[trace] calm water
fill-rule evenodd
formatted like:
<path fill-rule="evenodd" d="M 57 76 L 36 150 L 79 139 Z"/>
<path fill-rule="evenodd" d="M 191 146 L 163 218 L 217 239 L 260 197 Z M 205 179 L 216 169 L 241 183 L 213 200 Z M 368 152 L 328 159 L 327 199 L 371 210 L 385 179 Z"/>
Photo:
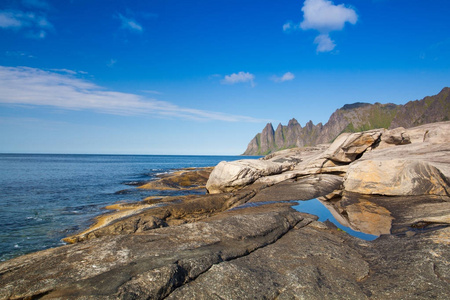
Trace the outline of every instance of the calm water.
<path fill-rule="evenodd" d="M 93 217 L 105 212 L 104 206 L 120 201 L 139 201 L 155 192 L 136 189 L 133 185 L 154 179 L 157 174 L 171 171 L 179 168 L 213 166 L 224 160 L 230 161 L 243 158 L 239 156 L 200 156 L 88 155 L 0 154 L 0 261 L 31 252 L 62 245 L 61 238 L 88 227 Z M 166 190 L 166 194 L 174 193 Z"/>
<path fill-rule="evenodd" d="M 366 240 L 375 240 L 378 236 L 356 231 L 339 223 L 329 210 L 317 199 L 311 199 L 313 200 L 302 201 L 298 201 L 298 205 L 293 206 L 293 208 L 299 211 L 316 215 L 319 217 L 319 221 L 323 222 L 327 220 L 331 222 L 335 225 L 340 229 L 344 231 L 353 236 Z"/>

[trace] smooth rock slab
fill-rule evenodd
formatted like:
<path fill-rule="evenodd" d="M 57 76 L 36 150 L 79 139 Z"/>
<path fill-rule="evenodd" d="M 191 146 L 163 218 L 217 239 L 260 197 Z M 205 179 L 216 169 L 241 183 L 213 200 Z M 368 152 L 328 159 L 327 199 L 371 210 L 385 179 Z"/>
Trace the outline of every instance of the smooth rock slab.
<path fill-rule="evenodd" d="M 364 299 L 367 297 L 357 282 L 369 275 L 369 266 L 359 253 L 344 243 L 343 239 L 325 230 L 319 230 L 308 226 L 295 230 L 291 230 L 276 243 L 260 249 L 245 257 L 215 265 L 195 280 L 174 291 L 167 299 L 330 299 Z"/>
<path fill-rule="evenodd" d="M 344 186 L 346 191 L 364 194 L 372 194 L 396 196 L 407 195 L 438 195 L 445 196 L 449 194 L 450 190 L 446 180 L 442 173 L 435 167 L 425 162 L 412 160 L 391 160 L 375 161 L 366 161 L 360 162 L 350 167 L 345 179 Z"/>
<path fill-rule="evenodd" d="M 280 163 L 264 160 L 249 160 L 243 160 L 228 162 L 220 162 L 213 170 L 207 182 L 206 187 L 210 194 L 229 192 L 239 189 L 254 182 L 260 177 L 277 174 L 292 169 L 292 162 L 286 162 Z"/>
<path fill-rule="evenodd" d="M 405 238 L 386 236 L 372 242 L 368 242 L 349 237 L 342 233 L 318 226 L 313 226 L 314 222 L 307 226 L 290 231 L 275 243 L 259 249 L 244 257 L 214 265 L 195 280 L 173 291 L 166 299 L 321 299 L 446 299 L 450 290 L 448 283 L 450 272 L 448 266 L 450 255 L 447 245 L 440 243 L 437 233 L 428 233 L 419 237 Z M 447 235 L 449 230 L 444 231 Z"/>
<path fill-rule="evenodd" d="M 157 229 L 137 234 L 104 237 L 58 248 L 50 249 L 9 260 L 0 264 L 0 299 L 34 298 L 51 299 L 162 299 L 179 286 L 194 279 L 215 264 L 246 255 L 277 240 L 302 220 L 304 215 L 295 211 L 287 205 L 276 205 L 269 207 L 261 207 L 225 213 L 207 221 Z"/>
<path fill-rule="evenodd" d="M 378 150 L 374 150 L 368 153 L 364 154 L 362 158 L 352 163 L 348 169 L 344 183 L 344 188 L 346 191 L 364 194 L 372 194 L 398 196 L 407 195 L 437 195 L 448 196 L 450 193 L 450 144 L 447 143 L 439 144 L 424 142 L 420 143 L 415 143 Z"/>

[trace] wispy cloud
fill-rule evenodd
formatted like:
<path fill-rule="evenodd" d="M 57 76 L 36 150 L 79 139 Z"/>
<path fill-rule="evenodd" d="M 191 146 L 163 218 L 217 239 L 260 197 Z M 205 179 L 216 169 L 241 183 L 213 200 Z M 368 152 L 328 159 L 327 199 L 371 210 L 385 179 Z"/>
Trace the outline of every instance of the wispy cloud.
<path fill-rule="evenodd" d="M 143 32 L 143 27 L 135 20 L 131 18 L 126 17 L 121 14 L 118 14 L 118 18 L 120 19 L 121 23 L 121 28 L 124 29 L 129 30 L 132 32 L 140 33 Z"/>
<path fill-rule="evenodd" d="M 34 56 L 25 52 L 21 51 L 6 51 L 5 54 L 6 56 L 11 57 L 20 57 L 31 58 L 35 58 Z"/>
<path fill-rule="evenodd" d="M 13 30 L 18 31 L 23 30 L 27 37 L 36 38 L 42 38 L 46 37 L 47 33 L 54 29 L 52 24 L 48 21 L 46 17 L 43 13 L 35 12 L 27 12 L 16 10 L 4 10 L 0 12 L 0 28 L 8 30 Z"/>
<path fill-rule="evenodd" d="M 244 83 L 249 82 L 253 88 L 255 85 L 254 81 L 255 77 L 254 75 L 248 72 L 242 72 L 242 71 L 238 73 L 234 73 L 229 75 L 225 75 L 224 79 L 220 82 L 223 84 L 229 84 Z"/>
<path fill-rule="evenodd" d="M 298 29 L 307 30 L 311 29 L 319 31 L 319 35 L 315 38 L 314 43 L 317 44 L 317 52 L 328 52 L 333 50 L 336 45 L 330 37 L 330 32 L 334 31 L 343 30 L 345 23 L 356 24 L 358 17 L 354 9 L 343 4 L 335 5 L 332 1 L 326 0 L 305 0 L 302 8 L 303 16 L 303 20 L 300 24 L 296 25 L 289 21 L 283 25 L 283 30 L 288 31 L 294 29 Z"/>
<path fill-rule="evenodd" d="M 277 82 L 281 82 L 290 81 L 296 78 L 294 74 L 290 72 L 287 72 L 280 77 L 276 76 L 272 76 L 271 79 L 272 81 Z"/>
<path fill-rule="evenodd" d="M 76 71 L 67 69 L 51 69 L 51 71 L 55 72 L 68 74 L 75 75 L 79 72 Z"/>
<path fill-rule="evenodd" d="M 142 90 L 142 92 L 150 94 L 161 95 L 164 93 L 154 90 Z"/>
<path fill-rule="evenodd" d="M 78 78 L 68 73 L 64 74 L 27 67 L 8 67 L 0 66 L 0 103 L 6 104 L 23 105 L 48 106 L 69 110 L 89 110 L 101 113 L 121 115 L 151 115 L 161 117 L 179 118 L 202 121 L 214 120 L 230 122 L 260 122 L 265 121 L 246 116 L 234 115 L 189 108 L 181 107 L 168 102 L 142 96 L 135 94 L 118 92 L 106 89 L 86 80 Z"/>

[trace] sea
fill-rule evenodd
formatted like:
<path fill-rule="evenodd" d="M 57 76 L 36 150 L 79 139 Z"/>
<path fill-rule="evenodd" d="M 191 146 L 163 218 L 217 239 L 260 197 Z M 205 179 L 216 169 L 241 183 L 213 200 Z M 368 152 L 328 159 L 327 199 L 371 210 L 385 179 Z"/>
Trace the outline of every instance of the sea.
<path fill-rule="evenodd" d="M 171 172 L 184 168 L 215 166 L 221 161 L 230 161 L 254 157 L 232 156 L 184 156 L 150 155 L 83 155 L 61 154 L 0 154 L 0 262 L 28 253 L 63 245 L 62 238 L 84 230 L 92 224 L 95 217 L 106 212 L 105 206 L 120 202 L 136 202 L 153 195 L 174 195 L 187 192 L 171 191 L 154 191 L 137 189 L 137 186 L 156 179 L 158 175 Z M 299 210 L 311 213 L 322 211 L 325 215 L 328 211 L 316 201 L 298 204 L 305 208 Z M 193 191 L 197 193 L 203 193 L 206 191 Z"/>

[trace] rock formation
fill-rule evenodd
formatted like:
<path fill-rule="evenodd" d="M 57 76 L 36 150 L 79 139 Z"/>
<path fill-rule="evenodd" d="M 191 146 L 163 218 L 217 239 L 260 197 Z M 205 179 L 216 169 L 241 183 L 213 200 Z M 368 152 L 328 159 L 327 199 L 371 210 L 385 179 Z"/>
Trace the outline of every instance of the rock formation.
<path fill-rule="evenodd" d="M 127 204 L 121 209 L 129 209 L 134 213 L 105 215 L 102 224 L 69 239 L 73 244 L 26 255 L 0 263 L 0 299 L 303 299 L 446 299 L 450 293 L 450 184 L 450 122 L 441 122 L 408 129 L 400 128 L 392 130 L 381 129 L 341 135 L 331 144 L 285 150 L 271 154 L 261 159 L 221 163 L 214 168 L 206 184 L 210 194 L 173 197 L 153 197 L 136 204 Z M 373 241 L 365 241 L 349 235 L 328 222 L 319 222 L 316 216 L 297 211 L 292 208 L 295 201 L 317 198 L 329 208 L 339 221 L 356 230 L 381 236 Z M 145 188 L 159 188 L 201 187 L 204 183 L 205 170 L 191 172 L 182 172 Z"/>
<path fill-rule="evenodd" d="M 445 87 L 438 95 L 427 97 L 421 100 L 410 101 L 404 105 L 386 104 L 374 103 L 376 104 L 360 103 L 348 104 L 337 110 L 331 115 L 328 121 L 325 125 L 320 124 L 314 125 L 311 120 L 302 128 L 296 119 L 290 120 L 287 126 L 279 124 L 275 132 L 271 123 L 266 125 L 262 134 L 257 134 L 249 144 L 243 155 L 265 155 L 278 150 L 299 147 L 312 146 L 333 141 L 337 136 L 344 132 L 357 132 L 380 128 L 391 129 L 399 127 L 407 128 L 430 123 L 450 120 L 450 88 Z"/>

